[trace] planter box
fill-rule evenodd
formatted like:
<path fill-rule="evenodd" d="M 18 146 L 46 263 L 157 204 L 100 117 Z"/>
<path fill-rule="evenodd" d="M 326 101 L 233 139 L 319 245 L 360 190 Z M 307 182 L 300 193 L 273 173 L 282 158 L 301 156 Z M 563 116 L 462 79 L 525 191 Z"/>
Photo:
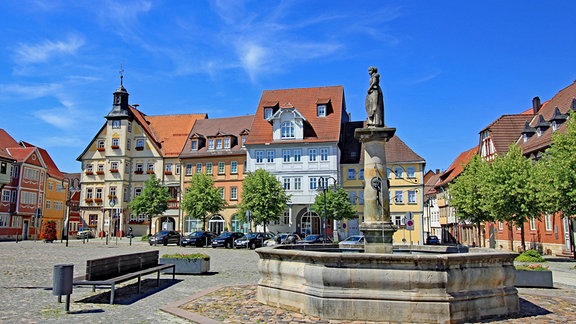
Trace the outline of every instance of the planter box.
<path fill-rule="evenodd" d="M 159 261 L 160 264 L 176 264 L 175 272 L 179 274 L 199 274 L 209 272 L 210 268 L 210 260 L 200 259 L 186 259 L 164 258 L 160 258 Z M 163 271 L 163 273 L 171 273 L 172 269 L 168 269 Z"/>
<path fill-rule="evenodd" d="M 536 271 L 520 270 L 516 270 L 516 275 L 514 285 L 516 287 L 528 287 L 549 288 L 553 288 L 553 280 L 552 271 Z"/>

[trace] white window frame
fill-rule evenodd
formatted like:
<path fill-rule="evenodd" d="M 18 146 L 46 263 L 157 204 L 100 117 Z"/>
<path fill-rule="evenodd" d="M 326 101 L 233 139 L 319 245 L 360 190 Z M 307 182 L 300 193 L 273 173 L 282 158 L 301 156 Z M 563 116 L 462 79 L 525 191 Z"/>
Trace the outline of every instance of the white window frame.
<path fill-rule="evenodd" d="M 267 119 L 273 115 L 273 108 L 264 108 L 264 119 Z"/>
<path fill-rule="evenodd" d="M 264 151 L 262 150 L 259 150 L 255 151 L 255 157 L 256 163 L 263 163 L 264 157 Z"/>
<path fill-rule="evenodd" d="M 320 104 L 318 105 L 317 106 L 317 117 L 326 117 L 326 111 L 327 106 L 324 104 Z"/>
<path fill-rule="evenodd" d="M 238 188 L 234 186 L 232 187 L 230 187 L 230 200 L 237 200 L 238 198 Z"/>
<path fill-rule="evenodd" d="M 329 159 L 329 148 L 320 148 L 319 153 L 320 151 L 320 160 L 323 161 L 328 161 Z"/>
<path fill-rule="evenodd" d="M 267 150 L 266 153 L 266 157 L 267 163 L 274 163 L 275 155 L 275 151 L 273 150 Z"/>
<path fill-rule="evenodd" d="M 214 150 L 214 139 L 208 139 L 208 150 Z"/>
<path fill-rule="evenodd" d="M 347 171 L 347 180 L 356 180 L 356 170 L 353 168 L 348 168 Z"/>
<path fill-rule="evenodd" d="M 283 149 L 282 151 L 283 161 L 285 163 L 289 163 L 291 158 L 291 150 L 287 149 Z"/>
<path fill-rule="evenodd" d="M 295 137 L 295 125 L 293 121 L 283 121 L 281 125 L 281 138 L 284 139 L 294 139 Z"/>
<path fill-rule="evenodd" d="M 231 174 L 237 174 L 238 172 L 238 162 L 236 161 L 231 161 L 231 165 L 230 166 L 231 170 Z"/>
<path fill-rule="evenodd" d="M 394 203 L 397 204 L 404 204 L 403 190 L 396 190 L 394 193 Z"/>
<path fill-rule="evenodd" d="M 417 202 L 417 194 L 416 190 L 408 190 L 408 204 L 416 204 Z"/>
<path fill-rule="evenodd" d="M 213 174 L 213 163 L 211 162 L 207 162 L 206 165 L 206 174 L 211 175 Z"/>
<path fill-rule="evenodd" d="M 293 152 L 293 161 L 296 162 L 301 162 L 302 150 L 300 149 L 294 149 Z"/>
<path fill-rule="evenodd" d="M 413 166 L 408 166 L 406 169 L 406 174 L 407 178 L 416 178 L 416 168 Z"/>
<path fill-rule="evenodd" d="M 545 230 L 548 231 L 552 231 L 553 228 L 552 215 L 548 214 L 545 214 Z"/>
<path fill-rule="evenodd" d="M 201 173 L 202 171 L 202 163 L 196 163 L 195 166 L 195 173 Z"/>
<path fill-rule="evenodd" d="M 317 162 L 318 152 L 318 150 L 314 148 L 312 148 L 308 150 L 309 156 L 309 162 Z"/>
<path fill-rule="evenodd" d="M 223 141 L 220 137 L 219 139 L 216 139 L 216 148 L 217 150 L 221 150 L 223 147 Z"/>
<path fill-rule="evenodd" d="M 218 162 L 218 174 L 221 175 L 225 174 L 225 162 L 220 161 L 222 162 Z"/>
<path fill-rule="evenodd" d="M 225 137 L 224 140 L 224 148 L 227 149 L 231 148 L 231 141 L 230 137 Z"/>

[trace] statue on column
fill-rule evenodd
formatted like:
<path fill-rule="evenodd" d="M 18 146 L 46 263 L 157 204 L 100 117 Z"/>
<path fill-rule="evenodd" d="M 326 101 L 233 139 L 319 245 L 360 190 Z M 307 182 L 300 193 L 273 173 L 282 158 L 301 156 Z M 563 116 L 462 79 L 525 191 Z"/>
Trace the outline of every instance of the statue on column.
<path fill-rule="evenodd" d="M 365 102 L 365 107 L 368 117 L 366 121 L 367 127 L 384 127 L 384 111 L 383 94 L 381 89 L 379 85 L 379 76 L 377 68 L 371 65 L 368 70 L 370 76 L 370 85 L 367 94 Z"/>

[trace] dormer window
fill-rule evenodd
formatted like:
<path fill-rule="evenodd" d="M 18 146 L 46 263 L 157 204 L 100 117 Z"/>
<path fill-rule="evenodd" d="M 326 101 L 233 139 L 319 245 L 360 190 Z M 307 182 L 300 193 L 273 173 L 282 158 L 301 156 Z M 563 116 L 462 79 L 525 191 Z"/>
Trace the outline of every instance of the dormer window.
<path fill-rule="evenodd" d="M 223 146 L 222 145 L 223 142 L 222 139 L 217 139 L 216 142 L 216 149 L 222 149 Z"/>
<path fill-rule="evenodd" d="M 193 140 L 192 142 L 191 140 L 191 151 L 195 151 L 198 150 L 198 142 L 197 140 Z"/>
<path fill-rule="evenodd" d="M 537 136 L 539 137 L 542 135 L 542 131 L 541 128 L 537 128 L 536 131 Z"/>
<path fill-rule="evenodd" d="M 320 104 L 318 105 L 317 106 L 317 117 L 325 117 L 326 115 L 326 105 L 324 104 Z"/>
<path fill-rule="evenodd" d="M 231 145 L 231 139 L 229 137 L 225 137 L 227 138 L 224 138 L 224 148 L 226 149 L 230 149 Z"/>
<path fill-rule="evenodd" d="M 214 150 L 214 139 L 209 139 L 208 142 L 208 149 L 210 150 Z"/>
<path fill-rule="evenodd" d="M 291 139 L 295 138 L 295 136 L 294 123 L 291 121 L 286 121 L 281 124 L 281 138 L 284 139 Z"/>
<path fill-rule="evenodd" d="M 247 139 L 247 136 L 242 136 L 242 147 L 245 147 L 245 143 Z"/>
<path fill-rule="evenodd" d="M 264 108 L 264 119 L 267 119 L 271 117 L 273 113 L 273 108 L 269 107 L 270 108 Z"/>
<path fill-rule="evenodd" d="M 120 124 L 120 120 L 113 120 L 112 123 L 112 128 L 116 129 L 120 128 L 121 122 Z"/>
<path fill-rule="evenodd" d="M 552 121 L 551 124 L 552 130 L 555 131 L 558 129 L 558 125 L 557 125 L 556 121 Z"/>
<path fill-rule="evenodd" d="M 529 137 L 528 136 L 525 132 L 524 134 L 522 134 L 523 141 L 524 143 L 527 142 Z"/>

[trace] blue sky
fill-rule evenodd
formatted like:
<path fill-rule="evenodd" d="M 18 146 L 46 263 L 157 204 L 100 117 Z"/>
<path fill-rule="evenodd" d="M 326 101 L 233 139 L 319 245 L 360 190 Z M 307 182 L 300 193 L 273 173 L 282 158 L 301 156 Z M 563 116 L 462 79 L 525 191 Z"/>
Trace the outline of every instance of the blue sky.
<path fill-rule="evenodd" d="M 79 172 L 80 166 L 76 159 L 103 124 L 112 104 L 112 94 L 119 84 L 119 68 L 124 68 L 124 84 L 130 94 L 130 104 L 138 103 L 140 110 L 149 115 L 207 113 L 210 118 L 254 114 L 262 90 L 335 85 L 343 85 L 348 109 L 355 121 L 365 119 L 364 100 L 369 79 L 367 68 L 372 65 L 378 67 L 384 92 L 386 125 L 397 128 L 397 135 L 427 161 L 427 169 L 446 169 L 458 154 L 478 144 L 478 132 L 501 115 L 518 113 L 529 108 L 534 95 L 546 101 L 576 79 L 576 36 L 576 1 L 338 1 L 334 0 L 296 1 L 200 1 L 154 0 L 99 1 L 19 0 L 0 2 L 0 125 L 17 140 L 24 140 L 47 149 L 62 172 Z"/>

